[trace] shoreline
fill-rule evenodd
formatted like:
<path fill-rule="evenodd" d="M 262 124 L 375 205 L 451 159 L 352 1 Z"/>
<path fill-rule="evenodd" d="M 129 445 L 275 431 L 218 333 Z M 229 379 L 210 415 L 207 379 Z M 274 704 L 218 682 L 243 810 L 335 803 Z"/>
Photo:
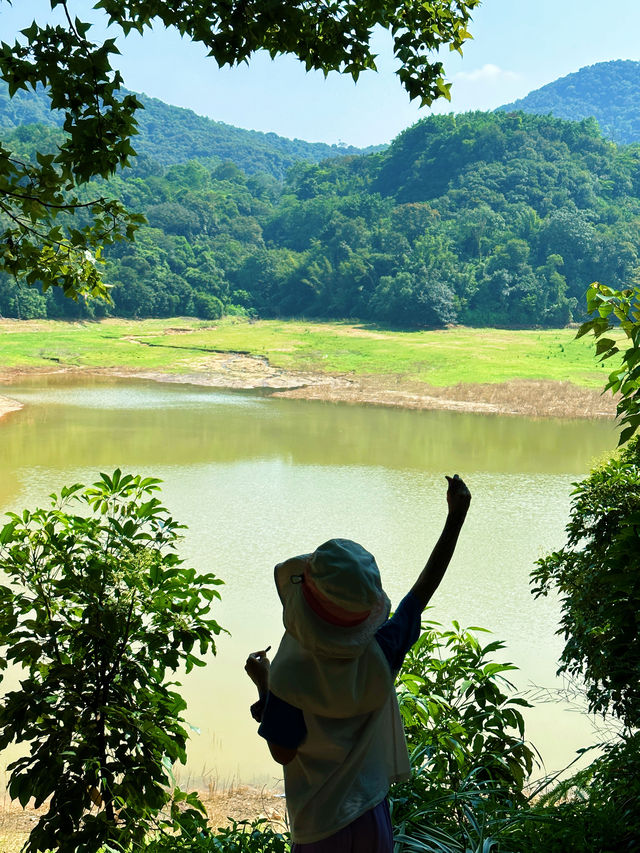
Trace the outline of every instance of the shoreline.
<path fill-rule="evenodd" d="M 12 413 L 19 411 L 24 408 L 24 404 L 5 396 L 0 395 L 0 420 Z"/>
<path fill-rule="evenodd" d="M 44 375 L 97 376 L 124 378 L 234 390 L 262 390 L 275 397 L 425 410 L 439 410 L 541 418 L 586 419 L 615 418 L 616 402 L 612 395 L 603 395 L 600 391 L 579 386 L 567 381 L 518 379 L 497 383 L 461 383 L 450 386 L 431 386 L 395 375 L 362 375 L 288 371 L 272 366 L 266 358 L 231 352 L 211 355 L 192 372 L 178 374 L 155 371 L 115 368 L 70 368 L 0 369 L 0 384 L 8 384 L 23 377 Z M 23 408 L 23 404 L 0 394 L 0 419 Z"/>

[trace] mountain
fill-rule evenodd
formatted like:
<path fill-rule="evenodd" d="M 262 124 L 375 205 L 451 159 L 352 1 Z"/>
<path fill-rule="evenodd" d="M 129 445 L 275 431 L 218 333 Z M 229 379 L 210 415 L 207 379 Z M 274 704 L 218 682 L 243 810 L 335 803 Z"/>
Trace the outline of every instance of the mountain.
<path fill-rule="evenodd" d="M 230 163 L 192 162 L 145 169 L 145 163 L 119 173 L 109 183 L 109 192 L 148 219 L 132 243 L 122 242 L 106 249 L 105 279 L 112 287 L 113 305 L 73 303 L 55 287 L 43 294 L 0 275 L 0 314 L 8 317 L 159 316 L 194 315 L 211 321 L 224 313 L 278 317 L 353 318 L 400 327 L 439 327 L 455 322 L 473 326 L 556 327 L 584 316 L 584 292 L 594 279 L 618 289 L 637 279 L 640 269 L 640 146 L 620 146 L 603 138 L 593 117 L 576 123 L 551 116 L 483 112 L 429 117 L 403 132 L 385 151 L 361 157 L 335 157 L 318 164 L 298 162 L 283 183 L 265 174 L 246 175 Z M 22 146 L 40 147 L 48 129 L 32 125 L 11 131 Z M 98 182 L 85 188 L 89 198 L 105 193 Z"/>
<path fill-rule="evenodd" d="M 203 117 L 190 110 L 173 106 L 145 95 L 136 95 L 145 107 L 137 113 L 140 134 L 134 138 L 134 146 L 139 155 L 145 155 L 165 167 L 193 159 L 217 158 L 232 162 L 247 174 L 266 172 L 281 180 L 293 163 L 301 161 L 316 163 L 328 158 L 367 153 L 377 148 L 366 149 L 286 139 L 275 134 L 242 129 Z M 10 99 L 6 83 L 0 79 L 0 131 L 37 123 L 61 128 L 63 121 L 62 113 L 50 110 L 48 97 L 44 91 L 32 92 L 19 91 Z"/>
<path fill-rule="evenodd" d="M 604 136 L 622 144 L 627 144 L 640 141 L 640 62 L 628 60 L 617 60 L 588 66 L 544 86 L 530 93 L 525 97 L 512 103 L 499 107 L 498 111 L 512 112 L 516 111 L 544 115 L 549 113 L 559 118 L 578 120 L 590 117 L 596 118 Z"/>

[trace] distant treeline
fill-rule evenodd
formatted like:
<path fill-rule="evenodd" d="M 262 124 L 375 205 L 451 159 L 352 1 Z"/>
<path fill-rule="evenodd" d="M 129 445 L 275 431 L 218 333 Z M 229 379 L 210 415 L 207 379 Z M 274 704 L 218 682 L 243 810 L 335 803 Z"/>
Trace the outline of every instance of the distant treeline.
<path fill-rule="evenodd" d="M 602 138 L 594 119 L 575 122 L 518 113 L 472 113 L 459 116 L 433 116 L 405 131 L 384 152 L 293 165 L 283 183 L 265 173 L 245 174 L 228 161 L 194 161 L 166 168 L 145 156 L 107 187 L 87 188 L 87 192 L 112 193 L 149 218 L 133 244 L 119 244 L 107 252 L 107 279 L 113 286 L 113 305 L 78 306 L 57 295 L 19 287 L 5 278 L 0 284 L 0 313 L 6 316 L 61 317 L 111 314 L 130 317 L 190 315 L 213 319 L 228 311 L 280 317 L 353 318 L 405 327 L 436 327 L 455 322 L 471 325 L 561 326 L 582 316 L 585 288 L 595 279 L 617 287 L 638 278 L 640 242 L 640 146 L 620 147 Z M 15 130 L 25 147 L 43 145 L 43 135 L 54 130 L 22 128 Z"/>
<path fill-rule="evenodd" d="M 214 158 L 231 161 L 248 174 L 266 172 L 281 180 L 292 165 L 301 160 L 317 163 L 331 157 L 364 153 L 377 148 L 366 149 L 287 139 L 276 134 L 238 128 L 197 114 L 190 110 L 170 105 L 142 94 L 134 93 L 143 106 L 136 114 L 138 133 L 132 141 L 138 154 L 152 159 L 164 166 L 185 162 L 191 159 Z M 0 134 L 32 124 L 61 128 L 64 120 L 64 112 L 50 109 L 50 100 L 43 87 L 36 92 L 19 90 L 10 98 L 7 83 L 0 79 Z M 127 94 L 129 90 L 122 89 L 122 95 Z"/>

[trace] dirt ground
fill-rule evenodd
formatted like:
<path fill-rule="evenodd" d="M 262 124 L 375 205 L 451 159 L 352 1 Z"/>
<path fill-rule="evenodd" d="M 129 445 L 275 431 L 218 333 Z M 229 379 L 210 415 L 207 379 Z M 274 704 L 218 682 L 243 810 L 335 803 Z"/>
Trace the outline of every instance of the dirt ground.
<path fill-rule="evenodd" d="M 231 819 L 238 821 L 259 818 L 266 818 L 277 831 L 285 828 L 285 803 L 283 795 L 279 791 L 264 788 L 260 789 L 247 786 L 238 786 L 222 791 L 204 791 L 199 793 L 207 811 L 210 825 L 213 829 L 228 825 Z M 0 805 L 0 853 L 18 853 L 36 822 L 40 813 L 46 811 L 46 807 L 36 811 L 27 807 L 24 811 L 17 802 L 11 802 L 5 793 L 5 799 Z"/>
<path fill-rule="evenodd" d="M 429 409 L 542 417 L 569 418 L 611 418 L 615 416 L 615 401 L 610 394 L 603 395 L 597 390 L 584 388 L 571 383 L 546 380 L 516 380 L 493 384 L 461 384 L 445 387 L 434 387 L 395 375 L 377 376 L 335 375 L 317 373 L 289 372 L 274 367 L 265 359 L 238 353 L 217 353 L 208 355 L 195 365 L 195 370 L 186 374 L 170 374 L 116 370 L 93 371 L 68 369 L 63 372 L 85 375 L 97 374 L 136 378 L 165 382 L 244 390 L 259 389 L 270 391 L 274 396 L 419 409 Z M 21 408 L 20 404 L 0 395 L 0 417 Z M 8 383 L 30 372 L 23 370 L 0 370 L 0 382 Z"/>

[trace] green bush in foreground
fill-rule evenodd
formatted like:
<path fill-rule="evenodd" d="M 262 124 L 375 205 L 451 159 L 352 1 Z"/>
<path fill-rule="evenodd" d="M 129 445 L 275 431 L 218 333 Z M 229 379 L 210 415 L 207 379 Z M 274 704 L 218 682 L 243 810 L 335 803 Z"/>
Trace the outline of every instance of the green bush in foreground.
<path fill-rule="evenodd" d="M 412 759 L 413 772 L 410 781 L 392 788 L 392 817 L 400 850 L 452 852 L 485 851 L 496 849 L 500 839 L 509 835 L 526 814 L 527 801 L 523 788 L 535 762 L 535 752 L 524 740 L 524 723 L 520 709 L 529 705 L 525 700 L 513 694 L 513 688 L 503 674 L 517 668 L 511 664 L 491 662 L 488 655 L 503 648 L 503 642 L 494 641 L 482 646 L 472 631 L 483 631 L 478 628 L 464 630 L 454 621 L 452 630 L 440 631 L 431 623 L 423 624 L 423 634 L 408 654 L 399 677 L 399 702 Z"/>
<path fill-rule="evenodd" d="M 534 596 L 546 595 L 553 590 L 560 594 L 562 615 L 559 632 L 564 635 L 565 645 L 560 660 L 560 671 L 585 680 L 590 711 L 604 715 L 611 714 L 618 718 L 629 728 L 640 728 L 640 537 L 640 440 L 636 438 L 623 450 L 603 465 L 596 467 L 586 479 L 576 485 L 569 522 L 567 526 L 568 542 L 565 547 L 541 560 L 532 574 Z"/>
<path fill-rule="evenodd" d="M 170 801 L 171 764 L 184 759 L 187 734 L 182 713 L 186 705 L 168 677 L 178 669 L 205 665 L 202 656 L 215 649 L 214 636 L 222 630 L 208 612 L 221 580 L 183 567 L 175 549 L 181 527 L 155 497 L 160 481 L 115 472 L 111 477 L 105 474 L 93 486 L 73 485 L 52 496 L 50 508 L 12 514 L 0 533 L 0 567 L 11 584 L 0 586 L 0 667 L 14 664 L 25 671 L 18 689 L 8 691 L 0 707 L 0 750 L 12 742 L 29 744 L 30 752 L 9 765 L 9 794 L 23 805 L 33 799 L 37 807 L 48 800 L 49 808 L 34 827 L 25 846 L 26 853 L 56 849 L 60 853 L 92 853 L 103 847 L 125 849 L 143 842 L 149 831 L 158 825 L 158 814 Z M 186 819 L 203 809 L 196 796 L 177 792 L 171 815 L 177 816 L 179 801 L 187 805 Z"/>
<path fill-rule="evenodd" d="M 153 839 L 145 848 L 145 853 L 219 853 L 288 853 L 290 846 L 288 833 L 284 833 L 274 830 L 266 819 L 259 818 L 253 821 L 238 821 L 232 820 L 229 826 L 218 829 L 215 833 L 205 829 L 182 831 L 178 836 L 170 834 L 161 835 Z"/>
<path fill-rule="evenodd" d="M 640 438 L 636 436 L 610 460 L 594 468 L 588 477 L 576 485 L 567 532 L 567 546 L 539 561 L 532 575 L 535 596 L 558 592 L 561 598 L 561 632 L 566 640 L 558 670 L 584 682 L 589 711 L 605 718 L 614 717 L 623 724 L 619 735 L 600 745 L 601 755 L 588 767 L 557 786 L 540 804 L 542 814 L 553 819 L 545 849 L 594 853 L 640 850 L 640 629 Z M 571 839 L 562 847 L 559 841 L 570 834 Z"/>

